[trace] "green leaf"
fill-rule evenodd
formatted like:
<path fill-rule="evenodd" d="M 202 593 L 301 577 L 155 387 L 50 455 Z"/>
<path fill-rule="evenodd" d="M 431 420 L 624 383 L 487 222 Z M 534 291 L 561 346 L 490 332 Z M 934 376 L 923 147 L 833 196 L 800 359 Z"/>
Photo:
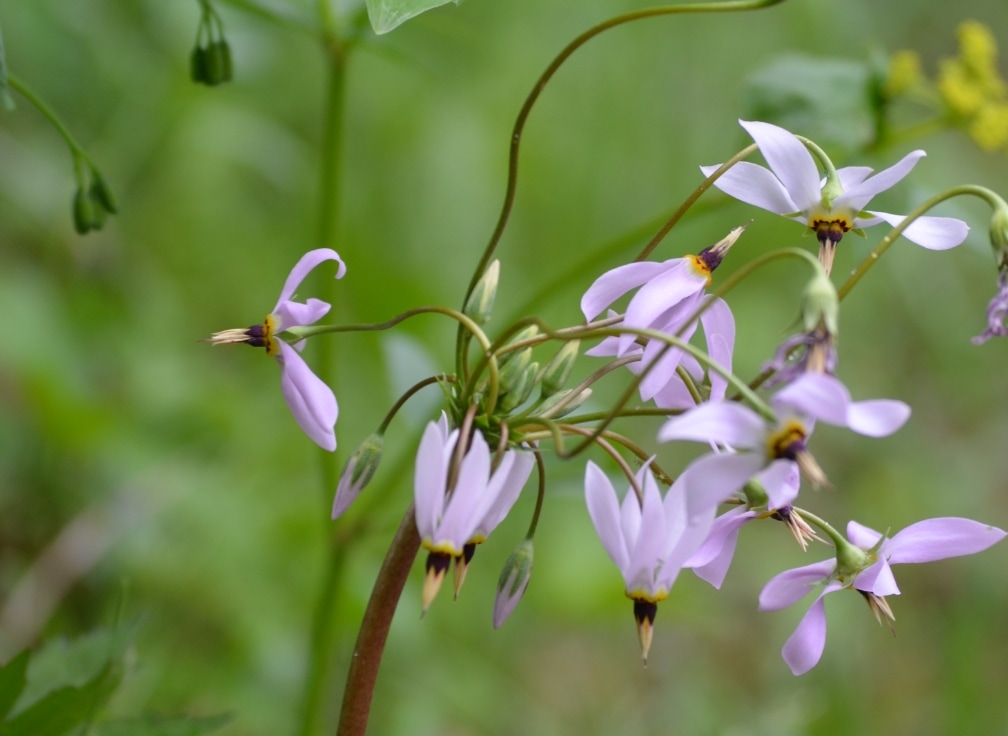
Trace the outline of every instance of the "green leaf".
<path fill-rule="evenodd" d="M 366 0 L 369 19 L 376 34 L 383 34 L 389 32 L 408 20 L 428 10 L 453 2 L 458 5 L 462 0 Z"/>
<path fill-rule="evenodd" d="M 750 119 L 771 122 L 798 134 L 805 135 L 827 149 L 838 147 L 846 151 L 860 150 L 873 141 L 875 129 L 873 107 L 873 79 L 871 70 L 866 63 L 844 59 L 828 59 L 788 53 L 751 74 L 746 82 Z"/>
<path fill-rule="evenodd" d="M 26 670 L 31 654 L 29 650 L 25 650 L 2 667 L 0 667 L 0 719 L 5 718 L 17 701 L 26 684 Z"/>
<path fill-rule="evenodd" d="M 81 686 L 68 686 L 54 690 L 0 726 L 0 736 L 62 736 L 75 727 L 91 719 L 98 708 L 106 702 L 118 685 L 121 678 L 121 668 L 115 663 L 109 663 L 90 680 Z"/>
<path fill-rule="evenodd" d="M 0 32 L 0 109 L 9 110 L 13 110 L 16 106 L 13 99 L 10 94 L 10 90 L 7 77 L 7 69 L 2 34 Z"/>
<path fill-rule="evenodd" d="M 167 717 L 149 716 L 135 719 L 110 721 L 99 724 L 93 730 L 94 736 L 197 736 L 214 731 L 228 724 L 232 719 L 232 714 L 219 714 L 214 716 L 198 717 Z"/>

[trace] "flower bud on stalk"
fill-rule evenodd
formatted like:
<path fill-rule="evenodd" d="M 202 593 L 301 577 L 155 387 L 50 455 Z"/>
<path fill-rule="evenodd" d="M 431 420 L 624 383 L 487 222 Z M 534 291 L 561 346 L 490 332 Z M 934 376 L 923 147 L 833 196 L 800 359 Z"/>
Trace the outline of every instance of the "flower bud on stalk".
<path fill-rule="evenodd" d="M 476 284 L 463 310 L 464 314 L 481 326 L 489 320 L 493 307 L 498 285 L 500 270 L 500 260 L 494 260 L 487 268 Z"/>
<path fill-rule="evenodd" d="M 526 538 L 512 552 L 507 559 L 499 577 L 493 615 L 493 625 L 495 629 L 499 628 L 514 610 L 526 591 L 531 575 L 534 549 L 532 538 Z"/>
<path fill-rule="evenodd" d="M 543 397 L 548 398 L 562 389 L 566 383 L 580 351 L 580 340 L 567 341 L 550 361 L 544 369 L 541 387 Z"/>
<path fill-rule="evenodd" d="M 376 432 L 367 437 L 351 456 L 344 467 L 338 482 L 332 509 L 332 519 L 338 519 L 353 502 L 364 488 L 369 484 L 380 464 L 382 457 L 384 438 L 383 434 Z"/>

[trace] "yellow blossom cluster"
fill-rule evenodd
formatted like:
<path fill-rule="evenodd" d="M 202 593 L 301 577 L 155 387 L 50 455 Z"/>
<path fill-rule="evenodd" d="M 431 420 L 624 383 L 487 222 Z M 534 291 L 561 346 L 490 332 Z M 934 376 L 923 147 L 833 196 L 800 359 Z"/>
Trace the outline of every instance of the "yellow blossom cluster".
<path fill-rule="evenodd" d="M 977 21 L 967 20 L 960 24 L 957 30 L 959 48 L 957 57 L 941 59 L 934 84 L 938 97 L 954 124 L 963 126 L 979 147 L 987 151 L 1008 150 L 1008 84 L 999 71 L 997 43 L 989 27 Z M 919 57 L 913 51 L 900 51 L 891 56 L 885 90 L 890 99 L 925 82 Z"/>

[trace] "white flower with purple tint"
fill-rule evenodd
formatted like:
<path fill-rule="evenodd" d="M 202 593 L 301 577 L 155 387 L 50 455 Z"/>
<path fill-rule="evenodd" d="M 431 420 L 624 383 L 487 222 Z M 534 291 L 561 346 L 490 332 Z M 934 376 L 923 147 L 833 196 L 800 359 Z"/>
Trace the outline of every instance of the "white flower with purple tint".
<path fill-rule="evenodd" d="M 972 338 L 972 343 L 976 345 L 983 344 L 993 337 L 1001 337 L 1008 336 L 1008 326 L 1006 322 L 1008 318 L 1008 269 L 1003 269 L 1000 274 L 998 282 L 998 289 L 988 306 L 987 312 L 988 328 L 980 335 Z"/>
<path fill-rule="evenodd" d="M 769 123 L 750 121 L 739 121 L 758 146 L 770 168 L 746 162 L 737 163 L 714 182 L 715 186 L 736 199 L 802 223 L 815 231 L 824 251 L 829 251 L 829 261 L 823 263 L 828 272 L 832 261 L 832 251 L 845 233 L 884 222 L 894 226 L 901 224 L 905 216 L 864 209 L 872 198 L 901 181 L 926 154 L 921 150 L 912 151 L 894 165 L 873 175 L 871 168 L 860 166 L 842 168 L 836 171 L 837 182 L 830 182 L 821 176 L 815 160 L 804 143 L 789 131 Z M 927 249 L 942 250 L 959 245 L 967 237 L 969 227 L 957 218 L 925 216 L 916 219 L 902 233 L 907 239 Z M 706 177 L 721 165 L 700 167 Z"/>
<path fill-rule="evenodd" d="M 659 431 L 658 441 L 687 440 L 710 443 L 724 449 L 707 456 L 709 471 L 717 474 L 721 482 L 731 481 L 739 489 L 751 478 L 755 478 L 767 492 L 769 509 L 779 509 L 793 502 L 799 492 L 794 470 L 797 466 L 815 485 L 826 484 L 826 478 L 806 448 L 806 442 L 816 419 L 847 428 L 864 435 L 881 438 L 895 431 L 909 418 L 910 410 L 906 404 L 894 400 L 853 401 L 843 384 L 831 375 L 809 373 L 802 376 L 775 394 L 770 401 L 778 420 L 774 423 L 741 403 L 726 401 L 705 403 L 667 421 Z"/>
<path fill-rule="evenodd" d="M 530 453 L 509 450 L 505 452 L 497 468 L 491 472 L 491 450 L 480 431 L 473 432 L 467 451 L 452 472 L 459 435 L 459 429 L 449 430 L 447 418 L 443 413 L 439 421 L 429 423 L 423 434 L 417 455 L 414 487 L 415 519 L 423 546 L 429 551 L 423 598 L 423 611 L 428 608 L 439 588 L 453 558 L 464 576 L 466 548 L 479 543 L 502 521 L 517 499 L 533 467 L 534 459 Z"/>
<path fill-rule="evenodd" d="M 301 258 L 287 277 L 276 306 L 261 324 L 245 329 L 232 329 L 214 333 L 209 340 L 213 344 L 245 343 L 257 347 L 264 347 L 268 355 L 275 357 L 281 368 L 281 390 L 299 426 L 317 444 L 324 449 L 334 451 L 336 447 L 334 427 L 338 416 L 338 406 L 333 390 L 313 373 L 299 353 L 303 346 L 303 340 L 292 345 L 277 336 L 289 328 L 310 325 L 322 318 L 332 308 L 329 303 L 313 298 L 303 302 L 294 301 L 295 292 L 308 273 L 323 262 L 333 260 L 339 264 L 335 278 L 343 278 L 346 268 L 339 255 L 331 249 L 323 248 L 310 251 Z"/>
<path fill-rule="evenodd" d="M 769 580 L 759 596 L 760 610 L 780 610 L 800 600 L 815 586 L 824 585 L 814 602 L 782 649 L 782 656 L 795 675 L 803 674 L 816 665 L 824 651 L 826 632 L 825 595 L 847 587 L 862 593 L 877 619 L 894 617 L 884 597 L 900 593 L 891 570 L 891 564 L 921 563 L 977 553 L 986 549 L 1004 538 L 1006 533 L 1000 529 L 964 518 L 947 517 L 926 520 L 911 525 L 889 539 L 877 532 L 852 521 L 848 525 L 847 534 L 850 544 L 838 546 L 837 558 L 786 571 Z"/>

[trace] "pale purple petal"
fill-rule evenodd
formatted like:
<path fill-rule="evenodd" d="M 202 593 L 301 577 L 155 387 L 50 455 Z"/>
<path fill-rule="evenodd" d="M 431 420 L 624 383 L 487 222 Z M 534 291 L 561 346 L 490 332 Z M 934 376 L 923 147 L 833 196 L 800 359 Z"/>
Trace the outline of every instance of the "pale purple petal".
<path fill-rule="evenodd" d="M 882 557 L 875 563 L 857 574 L 853 583 L 854 588 L 882 597 L 893 595 L 899 595 L 900 591 L 893 575 L 890 564 Z"/>
<path fill-rule="evenodd" d="M 278 303 L 273 313 L 280 321 L 279 332 L 288 328 L 309 325 L 317 321 L 327 314 L 331 308 L 331 304 L 315 298 L 309 298 L 306 303 L 302 303 L 291 301 L 285 301 Z"/>
<path fill-rule="evenodd" d="M 694 569 L 694 573 L 717 589 L 722 585 L 732 560 L 741 527 L 756 517 L 758 513 L 740 506 L 718 517 L 703 544 L 683 565 Z"/>
<path fill-rule="evenodd" d="M 791 605 L 805 596 L 813 586 L 826 580 L 834 571 L 836 567 L 836 562 L 833 558 L 801 567 L 784 571 L 768 581 L 762 590 L 759 597 L 759 609 L 764 611 L 779 610 Z"/>
<path fill-rule="evenodd" d="M 336 447 L 334 428 L 338 415 L 338 405 L 334 394 L 327 384 L 314 374 L 300 355 L 286 342 L 279 340 L 280 352 L 277 359 L 281 366 L 281 386 L 282 392 L 299 426 L 319 446 L 329 451 L 334 451 Z"/>
<path fill-rule="evenodd" d="M 355 484 L 352 480 L 360 457 L 355 454 L 351 458 L 339 478 L 331 512 L 331 518 L 336 521 L 352 504 L 363 490 L 363 484 L 359 482 Z"/>
<path fill-rule="evenodd" d="M 854 545 L 864 550 L 872 549 L 882 539 L 883 535 L 879 532 L 852 520 L 848 522 L 846 532 L 848 540 Z"/>
<path fill-rule="evenodd" d="M 625 264 L 602 274 L 587 290 L 581 300 L 581 309 L 587 321 L 591 321 L 622 295 L 643 284 L 669 268 L 681 258 L 661 263 L 647 261 Z"/>
<path fill-rule="evenodd" d="M 335 278 L 342 278 L 347 268 L 340 257 L 333 249 L 321 248 L 307 252 L 297 263 L 286 280 L 278 300 L 278 304 L 292 299 L 298 287 L 307 275 L 318 265 L 329 260 L 336 260 L 339 264 Z"/>
<path fill-rule="evenodd" d="M 915 150 L 905 156 L 898 162 L 890 167 L 879 172 L 859 184 L 845 189 L 844 193 L 833 202 L 834 209 L 848 207 L 856 213 L 863 209 L 874 196 L 889 189 L 908 175 L 920 159 L 927 154 L 922 150 Z"/>
<path fill-rule="evenodd" d="M 658 318 L 685 299 L 704 289 L 707 284 L 707 277 L 697 272 L 690 259 L 683 258 L 666 270 L 656 275 L 643 284 L 627 305 L 624 320 L 624 325 L 637 328 L 651 328 Z"/>
<path fill-rule="evenodd" d="M 1004 323 L 1008 315 L 1008 270 L 1001 270 L 998 281 L 998 290 L 988 304 L 987 315 L 988 326 L 982 334 L 971 339 L 972 344 L 980 345 L 995 337 L 1003 337 L 1008 335 L 1008 326 Z"/>
<path fill-rule="evenodd" d="M 920 563 L 977 553 L 986 549 L 1003 539 L 1006 533 L 1001 529 L 969 519 L 954 517 L 946 517 L 925 520 L 911 525 L 896 534 L 883 546 L 891 564 L 904 563 Z"/>
<path fill-rule="evenodd" d="M 530 453 L 511 450 L 506 453 L 501 463 L 492 475 L 488 488 L 488 494 L 494 499 L 477 527 L 476 533 L 485 537 L 496 528 L 509 512 L 518 498 L 535 464 L 534 456 Z"/>
<path fill-rule="evenodd" d="M 796 205 L 778 178 L 765 167 L 747 162 L 738 162 L 714 182 L 714 186 L 730 196 L 743 202 L 780 215 L 788 215 L 802 210 Z M 710 176 L 720 165 L 700 167 L 705 176 Z"/>
<path fill-rule="evenodd" d="M 735 321 L 729 306 L 721 298 L 711 297 L 714 301 L 701 316 L 709 356 L 716 363 L 730 371 L 732 367 L 733 350 L 735 341 Z M 710 388 L 710 398 L 713 402 L 724 398 L 728 382 L 720 373 L 712 370 L 709 374 Z"/>
<path fill-rule="evenodd" d="M 805 212 L 821 202 L 820 176 L 815 161 L 805 145 L 787 130 L 768 123 L 740 120 L 740 124 L 747 130 L 757 144 L 772 171 L 782 183 L 799 211 Z"/>
<path fill-rule="evenodd" d="M 665 547 L 667 543 L 665 519 L 662 498 L 652 474 L 647 471 L 640 482 L 643 493 L 643 506 L 639 515 L 640 520 L 638 532 L 630 553 L 629 566 L 623 571 L 628 592 L 642 590 L 652 594 L 656 593 L 654 573 Z M 634 492 L 629 490 L 623 505 L 631 504 L 635 506 L 639 503 Z"/>
<path fill-rule="evenodd" d="M 715 442 L 742 448 L 749 448 L 763 452 L 763 445 L 767 432 L 766 421 L 752 410 L 735 402 L 717 402 L 703 404 L 667 421 L 658 432 L 658 441 L 663 442 L 674 440 L 689 440 L 703 442 Z"/>
<path fill-rule="evenodd" d="M 843 384 L 834 377 L 818 373 L 805 373 L 776 393 L 771 400 L 775 409 L 782 407 L 791 407 L 808 416 L 831 424 L 843 426 L 847 421 L 847 408 L 850 401 L 850 396 Z"/>
<path fill-rule="evenodd" d="M 852 430 L 863 435 L 873 437 L 883 437 L 891 434 L 904 425 L 911 413 L 910 407 L 902 402 L 894 400 L 866 400 L 868 401 L 852 402 L 848 407 L 846 425 Z"/>
<path fill-rule="evenodd" d="M 932 216 L 923 216 L 913 221 L 901 234 L 912 242 L 930 250 L 946 250 L 959 245 L 966 239 L 970 227 L 963 221 L 956 218 Z M 871 211 L 868 213 L 896 227 L 905 220 L 905 216 L 876 211 Z M 853 227 L 865 227 L 873 223 L 863 219 L 856 219 Z"/>
<path fill-rule="evenodd" d="M 415 515 L 418 531 L 422 539 L 432 542 L 444 509 L 447 477 L 446 449 L 450 452 L 454 445 L 454 439 L 449 443 L 440 422 L 429 422 L 423 434 L 418 449 L 414 479 L 414 495 Z"/>
<path fill-rule="evenodd" d="M 796 462 L 784 458 L 773 461 L 756 475 L 756 479 L 760 482 L 766 492 L 768 500 L 768 508 L 772 510 L 780 509 L 793 503 L 798 495 L 800 484 L 800 473 Z"/>
<path fill-rule="evenodd" d="M 433 541 L 435 545 L 442 543 L 452 546 L 459 553 L 472 536 L 475 529 L 489 503 L 487 491 L 490 469 L 490 452 L 486 441 L 478 430 L 473 435 L 468 449 L 461 462 L 455 486 L 448 500 Z"/>
<path fill-rule="evenodd" d="M 825 646 L 827 626 L 824 602 L 824 596 L 840 588 L 838 584 L 833 584 L 826 587 L 812 605 L 782 649 L 782 657 L 796 676 L 806 673 L 816 665 L 821 657 Z"/>
<path fill-rule="evenodd" d="M 603 546 L 621 573 L 628 568 L 629 561 L 629 552 L 622 533 L 619 503 L 614 489 L 608 478 L 591 460 L 586 463 L 585 484 L 585 492 L 588 511 Z"/>
<path fill-rule="evenodd" d="M 859 185 L 872 173 L 873 169 L 865 166 L 853 166 L 837 169 L 838 178 L 844 191 L 850 190 Z M 825 185 L 825 177 L 821 182 L 821 186 Z"/>
<path fill-rule="evenodd" d="M 706 454 L 693 462 L 682 472 L 680 479 L 684 484 L 688 516 L 690 523 L 709 515 L 712 520 L 717 506 L 726 501 L 763 467 L 764 458 L 756 453 L 736 453 L 726 452 Z"/>

